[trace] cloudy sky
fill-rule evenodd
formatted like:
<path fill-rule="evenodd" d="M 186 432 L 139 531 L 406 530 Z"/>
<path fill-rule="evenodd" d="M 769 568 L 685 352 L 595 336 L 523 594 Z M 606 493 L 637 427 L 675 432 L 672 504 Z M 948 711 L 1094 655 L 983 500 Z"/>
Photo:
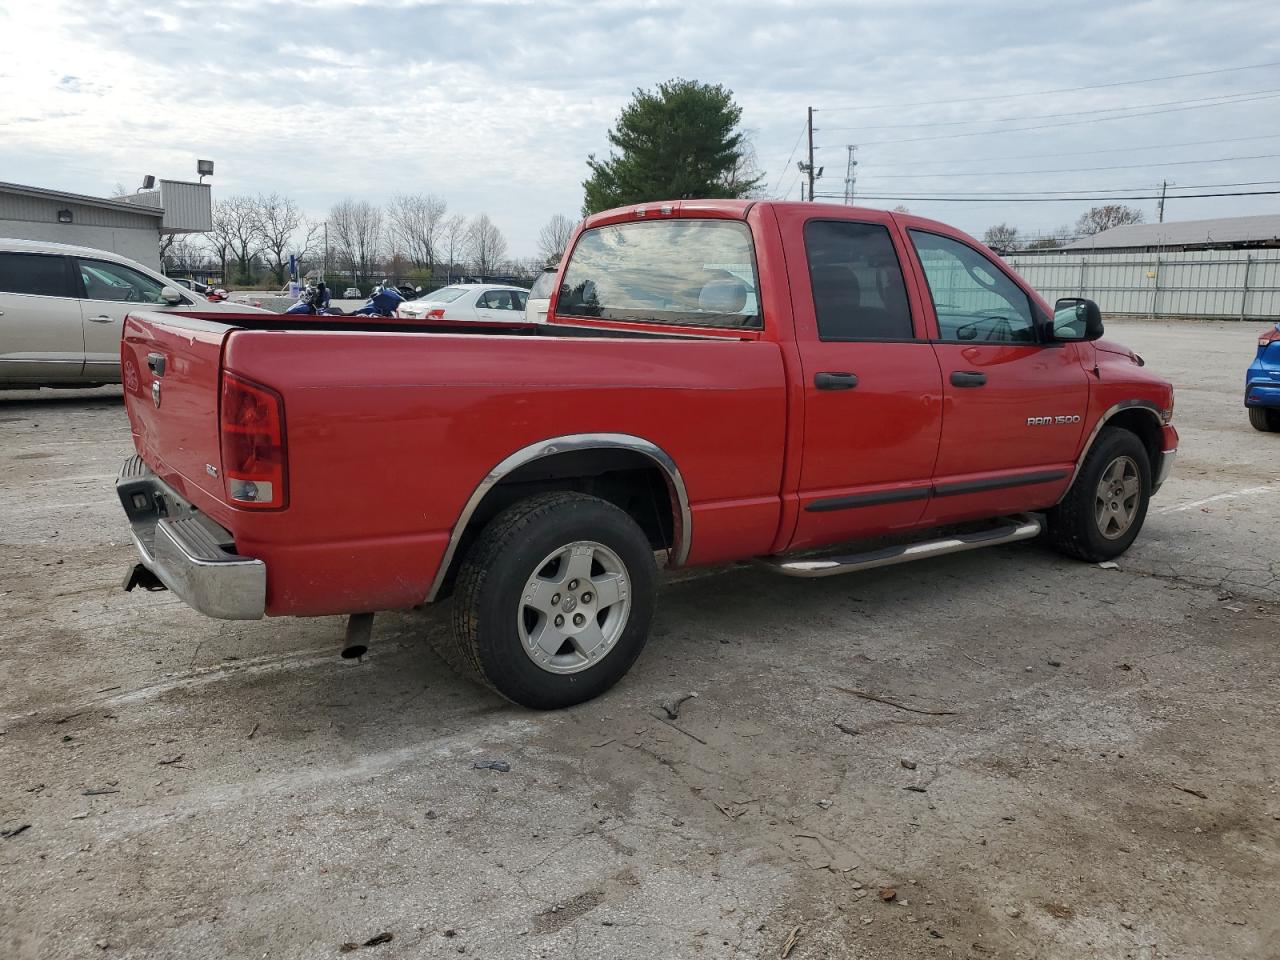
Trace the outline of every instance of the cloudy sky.
<path fill-rule="evenodd" d="M 1166 177 L 1187 192 L 1214 192 L 1209 186 L 1280 179 L 1280 3 L 1077 0 L 1062 3 L 905 0 L 763 3 L 755 0 L 464 2 L 325 0 L 288 4 L 249 0 L 15 0 L 0 6 L 0 179 L 97 195 L 145 175 L 189 178 L 197 156 L 216 160 L 215 195 L 276 190 L 290 195 L 316 217 L 345 195 L 380 201 L 399 191 L 435 193 L 464 214 L 487 212 L 506 233 L 512 255 L 532 255 L 539 227 L 553 214 L 579 215 L 586 154 L 606 150 L 605 133 L 634 89 L 677 76 L 726 84 L 738 98 L 771 196 L 799 197 L 794 153 L 808 105 L 817 108 L 818 163 L 827 169 L 819 191 L 842 194 L 847 144 L 859 144 L 858 193 L 871 197 L 1089 190 L 1146 193 Z M 978 234 L 1000 220 L 1034 233 L 1072 222 L 1089 202 L 1031 203 L 866 199 L 867 206 L 905 205 Z M 1168 220 L 1280 211 L 1280 195 L 1169 201 Z M 1154 201 L 1129 201 L 1154 219 Z M 1200 73 L 1145 84 L 1126 81 Z M 1220 190 L 1280 189 L 1275 183 Z"/>

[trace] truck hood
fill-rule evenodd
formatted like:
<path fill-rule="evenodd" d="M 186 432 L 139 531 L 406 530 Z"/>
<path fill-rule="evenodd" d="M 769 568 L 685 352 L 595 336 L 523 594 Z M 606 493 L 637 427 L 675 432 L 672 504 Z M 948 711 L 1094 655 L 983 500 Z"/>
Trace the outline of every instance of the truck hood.
<path fill-rule="evenodd" d="M 1102 338 L 1094 341 L 1094 348 L 1105 353 L 1125 358 L 1140 366 L 1145 366 L 1145 360 L 1129 348 L 1117 342 Z"/>

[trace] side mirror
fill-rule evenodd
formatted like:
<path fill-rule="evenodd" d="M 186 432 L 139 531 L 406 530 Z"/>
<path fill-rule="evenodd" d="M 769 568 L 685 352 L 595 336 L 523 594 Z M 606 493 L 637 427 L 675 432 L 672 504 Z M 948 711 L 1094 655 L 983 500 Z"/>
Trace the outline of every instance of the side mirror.
<path fill-rule="evenodd" d="M 175 306 L 183 302 L 183 298 L 181 293 L 176 287 L 170 286 L 166 286 L 161 289 L 160 295 L 161 299 L 167 304 L 171 306 Z"/>
<path fill-rule="evenodd" d="M 1056 302 L 1052 325 L 1052 338 L 1056 341 L 1089 341 L 1096 340 L 1103 336 L 1104 328 L 1100 310 L 1095 302 L 1086 298 L 1063 298 Z"/>

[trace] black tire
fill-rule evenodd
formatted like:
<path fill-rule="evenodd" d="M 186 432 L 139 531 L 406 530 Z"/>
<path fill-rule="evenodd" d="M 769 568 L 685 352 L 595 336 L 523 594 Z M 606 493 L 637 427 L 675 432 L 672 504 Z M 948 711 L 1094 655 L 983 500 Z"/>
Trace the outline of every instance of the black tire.
<path fill-rule="evenodd" d="M 536 709 L 557 709 L 587 701 L 607 691 L 627 672 L 645 646 L 652 617 L 657 576 L 652 547 L 634 520 L 617 506 L 598 498 L 569 491 L 539 494 L 514 504 L 489 522 L 462 561 L 454 593 L 451 637 L 441 639 L 453 647 L 440 652 L 450 663 L 517 704 Z M 585 540 L 604 546 L 622 561 L 631 604 L 620 635 L 596 662 L 574 673 L 555 673 L 541 667 L 524 648 L 517 617 L 523 616 L 522 591 L 542 560 L 560 548 Z"/>
<path fill-rule="evenodd" d="M 1280 410 L 1261 407 L 1250 407 L 1248 410 L 1249 422 L 1256 430 L 1264 432 L 1280 432 Z"/>
<path fill-rule="evenodd" d="M 1134 541 L 1143 526 L 1151 495 L 1152 477 L 1148 453 L 1141 440 L 1131 431 L 1118 427 L 1107 427 L 1099 436 L 1088 453 L 1075 480 L 1063 499 L 1048 515 L 1048 539 L 1057 550 L 1071 557 L 1089 562 L 1099 562 L 1112 559 L 1124 553 Z M 1105 535 L 1094 512 L 1099 488 L 1104 475 L 1120 458 L 1128 458 L 1136 467 L 1139 483 L 1135 512 L 1127 528 L 1121 534 L 1110 536 Z"/>

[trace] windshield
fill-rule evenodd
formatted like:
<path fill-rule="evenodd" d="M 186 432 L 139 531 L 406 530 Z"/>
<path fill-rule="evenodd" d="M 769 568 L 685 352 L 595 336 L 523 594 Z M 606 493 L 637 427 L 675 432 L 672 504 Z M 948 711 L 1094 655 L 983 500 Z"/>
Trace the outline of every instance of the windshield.
<path fill-rule="evenodd" d="M 552 269 L 543 271 L 534 282 L 528 294 L 528 299 L 549 299 L 554 286 L 557 274 L 557 270 Z"/>
<path fill-rule="evenodd" d="M 465 288 L 457 287 L 444 287 L 426 294 L 418 299 L 423 302 L 440 302 L 447 303 L 458 299 L 466 292 Z"/>

